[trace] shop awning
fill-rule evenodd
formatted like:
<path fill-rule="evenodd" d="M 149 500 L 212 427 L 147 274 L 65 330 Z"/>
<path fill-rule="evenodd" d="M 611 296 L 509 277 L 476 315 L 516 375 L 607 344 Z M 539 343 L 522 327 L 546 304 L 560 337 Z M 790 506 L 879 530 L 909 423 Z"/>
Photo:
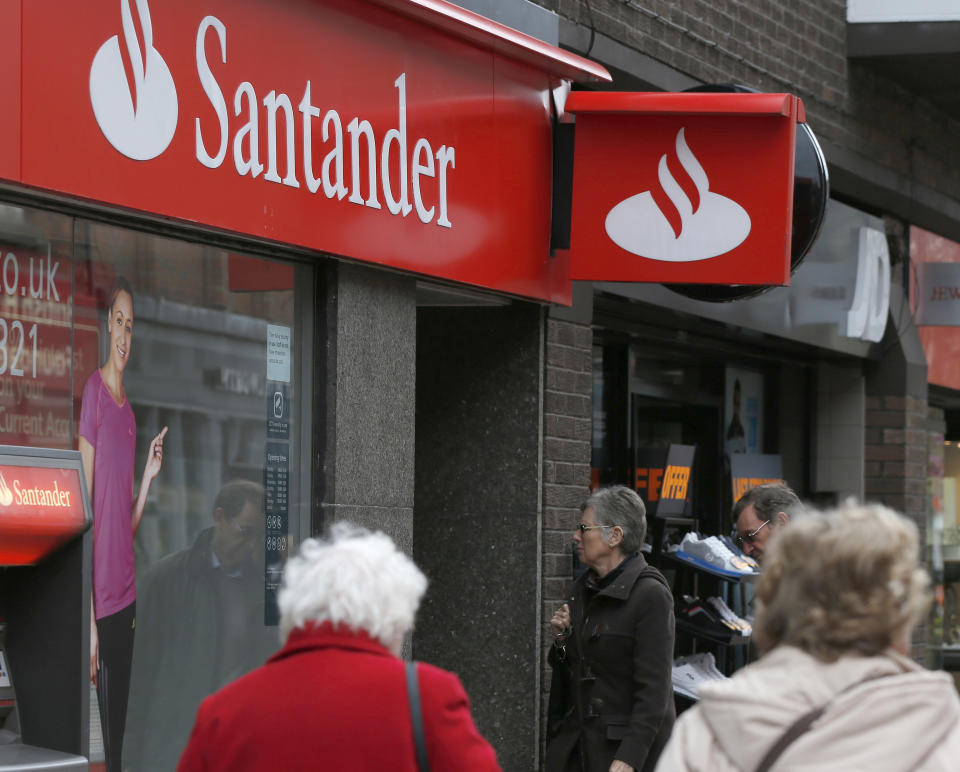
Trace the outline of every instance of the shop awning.
<path fill-rule="evenodd" d="M 566 51 L 444 0 L 367 0 L 376 4 L 439 29 L 449 34 L 501 55 L 524 63 L 562 78 L 578 82 L 612 82 L 612 77 L 602 65 Z"/>
<path fill-rule="evenodd" d="M 714 117 L 733 116 L 767 116 L 791 118 L 798 122 L 805 122 L 805 111 L 802 101 L 793 95 L 782 93 L 714 93 L 634 92 L 575 92 L 567 100 L 566 111 L 573 113 L 689 116 L 709 115 Z"/>

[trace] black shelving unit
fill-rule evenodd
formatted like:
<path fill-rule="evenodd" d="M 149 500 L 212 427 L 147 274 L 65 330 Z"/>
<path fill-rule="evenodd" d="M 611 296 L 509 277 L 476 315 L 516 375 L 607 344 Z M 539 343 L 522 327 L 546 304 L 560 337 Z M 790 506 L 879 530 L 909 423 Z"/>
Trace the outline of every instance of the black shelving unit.
<path fill-rule="evenodd" d="M 758 578 L 759 574 L 748 574 L 736 576 L 699 564 L 695 564 L 660 549 L 663 543 L 661 536 L 654 541 L 654 553 L 650 558 L 661 570 L 673 576 L 672 586 L 675 597 L 685 594 L 705 599 L 711 595 L 725 596 L 721 586 L 733 587 L 740 591 L 740 606 L 745 608 L 745 586 Z M 727 636 L 713 635 L 678 617 L 676 621 L 677 655 L 686 655 L 705 650 L 713 652 L 719 670 L 729 676 L 748 660 L 748 649 L 753 637 L 734 634 Z M 656 532 L 662 533 L 667 525 L 696 531 L 696 520 L 676 518 L 677 522 L 664 523 Z M 675 704 L 679 714 L 696 702 L 684 695 L 675 692 Z"/>
<path fill-rule="evenodd" d="M 730 647 L 744 646 L 748 645 L 751 640 L 751 636 L 736 635 L 732 634 L 728 637 L 721 637 L 712 635 L 703 631 L 699 628 L 681 619 L 676 619 L 676 627 L 678 631 L 682 631 L 700 639 L 723 646 Z"/>

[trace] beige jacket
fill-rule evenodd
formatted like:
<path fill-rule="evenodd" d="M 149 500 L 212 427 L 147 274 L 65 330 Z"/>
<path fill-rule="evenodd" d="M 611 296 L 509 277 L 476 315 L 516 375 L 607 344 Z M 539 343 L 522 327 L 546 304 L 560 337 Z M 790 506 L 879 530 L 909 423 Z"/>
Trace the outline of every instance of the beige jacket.
<path fill-rule="evenodd" d="M 878 657 L 846 658 L 831 664 L 822 663 L 797 648 L 781 646 L 728 681 L 702 686 L 700 703 L 681 715 L 655 772 L 753 772 L 769 748 L 797 718 L 813 708 L 830 703 L 823 715 L 783 753 L 772 772 L 808 772 L 830 770 L 877 772 L 955 772 L 960 769 L 960 703 L 952 678 L 945 673 L 928 671 L 892 651 Z"/>

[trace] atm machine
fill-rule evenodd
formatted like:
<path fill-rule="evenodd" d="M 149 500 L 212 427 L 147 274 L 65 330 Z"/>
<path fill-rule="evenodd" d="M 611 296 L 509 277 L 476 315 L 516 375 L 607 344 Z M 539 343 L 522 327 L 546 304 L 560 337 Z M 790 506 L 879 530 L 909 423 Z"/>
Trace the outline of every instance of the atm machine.
<path fill-rule="evenodd" d="M 0 446 L 0 772 L 85 771 L 89 769 L 89 659 L 91 540 L 92 517 L 79 452 Z"/>

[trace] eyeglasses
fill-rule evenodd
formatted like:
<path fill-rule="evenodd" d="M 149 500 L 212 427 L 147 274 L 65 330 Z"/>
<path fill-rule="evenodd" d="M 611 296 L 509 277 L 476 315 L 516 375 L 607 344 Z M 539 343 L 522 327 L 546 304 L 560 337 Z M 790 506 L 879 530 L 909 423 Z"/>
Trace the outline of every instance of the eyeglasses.
<path fill-rule="evenodd" d="M 770 520 L 768 519 L 761 524 L 758 528 L 753 531 L 742 536 L 738 536 L 736 539 L 737 544 L 742 547 L 746 544 L 753 544 L 756 536 L 763 527 L 769 524 Z"/>
<path fill-rule="evenodd" d="M 619 527 L 614 525 L 587 525 L 582 523 L 578 523 L 573 530 L 578 531 L 582 534 L 585 534 L 586 531 L 595 529 L 600 528 L 606 528 Z"/>

